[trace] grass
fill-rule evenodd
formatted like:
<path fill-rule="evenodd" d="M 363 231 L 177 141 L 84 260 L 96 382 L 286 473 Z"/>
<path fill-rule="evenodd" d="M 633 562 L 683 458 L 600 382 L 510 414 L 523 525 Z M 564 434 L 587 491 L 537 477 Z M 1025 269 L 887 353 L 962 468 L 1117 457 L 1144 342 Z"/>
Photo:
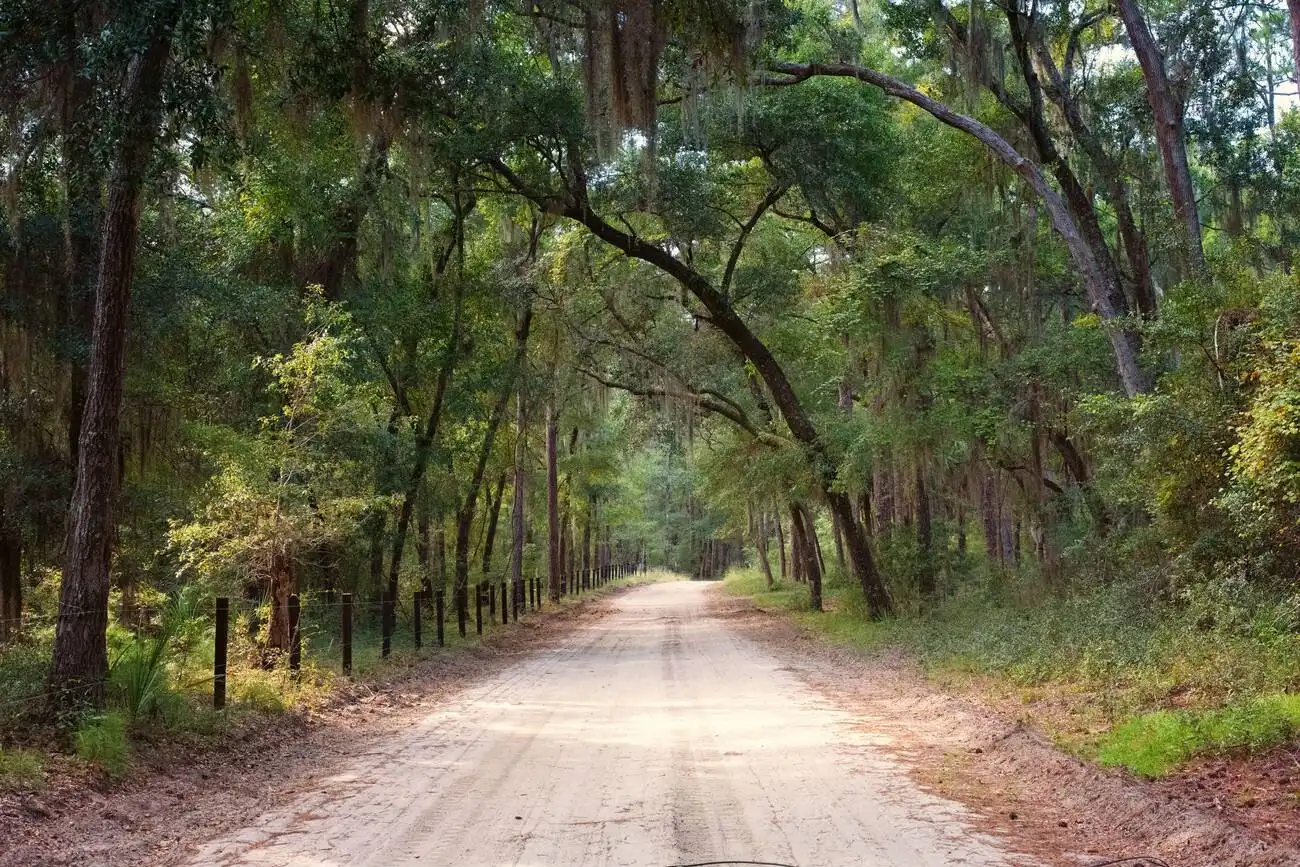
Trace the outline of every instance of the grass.
<path fill-rule="evenodd" d="M 1276 694 L 1213 710 L 1195 711 L 1156 711 L 1136 717 L 1108 732 L 1101 740 L 1096 758 L 1104 765 L 1124 767 L 1137 774 L 1152 778 L 1165 776 L 1187 762 L 1200 756 L 1260 752 L 1292 742 L 1300 731 L 1300 695 Z"/>
<path fill-rule="evenodd" d="M 116 778 L 129 770 L 132 748 L 145 749 L 153 742 L 176 742 L 203 749 L 227 736 L 235 720 L 248 715 L 272 716 L 324 704 L 342 678 L 338 610 L 309 600 L 303 609 L 303 668 L 296 678 L 284 667 L 262 669 L 260 650 L 248 634 L 246 614 L 231 623 L 226 709 L 212 709 L 212 624 L 207 610 L 200 610 L 195 596 L 183 593 L 164 606 L 154 627 L 139 636 L 114 623 L 109 634 L 111 668 L 107 690 L 108 712 L 79 718 L 71 737 L 76 756 Z M 42 779 L 43 753 L 55 734 L 44 717 L 46 684 L 53 637 L 53 620 L 29 628 L 21 642 L 0 647 L 0 744 L 11 748 L 0 749 L 0 788 L 33 788 Z M 437 647 L 435 625 L 431 619 L 423 623 L 423 648 L 415 649 L 410 609 L 399 609 L 389 657 L 383 659 L 378 621 L 358 608 L 353 641 L 353 681 L 364 682 L 391 678 L 439 655 L 461 652 L 517 625 L 490 616 L 484 605 L 484 637 L 476 636 L 471 606 L 467 637 L 460 638 L 453 614 L 445 629 L 446 647 Z M 561 599 L 558 608 L 570 608 L 624 586 L 680 579 L 677 575 L 659 570 L 610 582 L 601 589 Z M 536 611 L 521 612 L 520 621 L 534 620 Z M 547 602 L 543 613 L 557 611 L 557 605 Z M 40 749 L 14 749 L 16 743 Z"/>
<path fill-rule="evenodd" d="M 44 780 L 43 760 L 40 754 L 32 750 L 18 749 L 4 750 L 0 748 L 0 791 L 31 790 L 41 786 Z"/>
<path fill-rule="evenodd" d="M 1011 705 L 1050 733 L 1059 745 L 1074 754 L 1149 777 L 1165 776 L 1199 756 L 1256 753 L 1300 738 L 1300 640 L 1294 600 L 1267 596 L 1151 605 L 1139 588 L 1119 582 L 1088 590 L 1011 602 L 1016 595 L 974 585 L 960 588 L 923 613 L 910 612 L 880 623 L 869 620 L 858 589 L 840 577 L 826 581 L 826 613 L 808 612 L 806 586 L 780 583 L 770 590 L 756 570 L 735 570 L 726 578 L 725 590 L 767 608 L 787 611 L 803 626 L 831 641 L 869 650 L 896 647 L 919 661 L 929 677 L 948 688 L 975 691 Z"/>
<path fill-rule="evenodd" d="M 122 713 L 111 712 L 87 716 L 78 727 L 74 736 L 76 755 L 83 760 L 98 766 L 110 777 L 119 778 L 126 773 L 130 755 L 130 745 L 128 740 L 126 718 Z"/>

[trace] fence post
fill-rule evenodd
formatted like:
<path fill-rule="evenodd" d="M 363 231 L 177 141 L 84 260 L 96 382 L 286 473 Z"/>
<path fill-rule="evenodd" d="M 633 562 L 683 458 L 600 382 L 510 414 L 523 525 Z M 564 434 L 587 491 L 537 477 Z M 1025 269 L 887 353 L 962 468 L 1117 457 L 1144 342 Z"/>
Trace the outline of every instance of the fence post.
<path fill-rule="evenodd" d="M 393 599 L 385 591 L 381 596 L 381 621 L 382 643 L 381 656 L 386 659 L 391 653 Z"/>
<path fill-rule="evenodd" d="M 413 597 L 413 628 L 414 646 L 417 650 L 422 648 L 422 603 L 423 595 L 422 591 L 415 591 Z"/>
<path fill-rule="evenodd" d="M 301 637 L 299 628 L 301 611 L 300 600 L 298 594 L 291 594 L 288 600 L 288 613 L 290 636 L 289 667 L 292 674 L 296 677 L 300 671 L 301 665 Z"/>
<path fill-rule="evenodd" d="M 342 643 L 342 665 L 343 671 L 347 676 L 352 674 L 352 641 L 353 595 L 345 592 L 342 596 L 341 621 Z"/>
<path fill-rule="evenodd" d="M 490 581 L 486 581 L 481 585 L 486 592 L 488 603 L 488 615 L 490 621 L 495 621 L 497 603 L 496 598 L 495 588 Z"/>
<path fill-rule="evenodd" d="M 483 634 L 483 583 L 481 582 L 475 585 L 475 612 L 476 634 L 480 636 Z"/>
<path fill-rule="evenodd" d="M 439 647 L 445 646 L 445 590 L 439 589 L 434 592 L 435 606 L 435 612 L 437 640 Z"/>
<path fill-rule="evenodd" d="M 509 589 L 511 582 L 507 581 L 503 581 L 501 585 L 500 607 L 502 620 L 502 625 L 507 625 L 509 621 L 508 587 Z"/>
<path fill-rule="evenodd" d="M 512 619 L 517 622 L 519 615 L 519 608 L 523 593 L 523 586 L 522 581 L 512 587 L 512 591 L 511 595 L 512 601 Z"/>
<path fill-rule="evenodd" d="M 216 711 L 224 708 L 226 696 L 229 619 L 229 599 L 225 597 L 216 598 L 215 625 L 215 639 L 213 693 L 213 704 Z"/>

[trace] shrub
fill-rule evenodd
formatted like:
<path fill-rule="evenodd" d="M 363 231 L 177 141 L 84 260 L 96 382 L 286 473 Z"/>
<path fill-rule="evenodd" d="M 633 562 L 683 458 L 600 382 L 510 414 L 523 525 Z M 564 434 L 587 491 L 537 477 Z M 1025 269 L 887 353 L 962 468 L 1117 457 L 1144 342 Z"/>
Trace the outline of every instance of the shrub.
<path fill-rule="evenodd" d="M 87 716 L 78 727 L 74 736 L 76 755 L 82 759 L 97 765 L 111 777 L 118 778 L 126 773 L 130 750 L 126 732 L 126 721 L 123 715 L 115 712 Z"/>
<path fill-rule="evenodd" d="M 39 787 L 43 782 L 43 770 L 40 756 L 34 752 L 22 749 L 8 750 L 0 749 L 0 791 L 9 790 L 29 790 Z"/>

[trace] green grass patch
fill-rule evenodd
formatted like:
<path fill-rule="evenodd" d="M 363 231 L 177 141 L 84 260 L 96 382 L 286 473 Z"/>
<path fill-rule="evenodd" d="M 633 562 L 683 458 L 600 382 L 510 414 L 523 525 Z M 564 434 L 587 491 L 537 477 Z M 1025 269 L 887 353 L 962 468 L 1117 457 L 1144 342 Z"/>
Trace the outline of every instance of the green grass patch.
<path fill-rule="evenodd" d="M 806 587 L 792 582 L 778 580 L 769 588 L 764 577 L 757 570 L 741 569 L 733 569 L 726 574 L 723 583 L 723 590 L 732 595 L 749 598 L 759 607 L 780 609 L 790 611 L 808 611 L 808 592 Z"/>
<path fill-rule="evenodd" d="M 828 640 L 868 650 L 897 647 L 918 660 L 929 677 L 947 688 L 971 690 L 1014 704 L 1014 712 L 1038 724 L 1065 750 L 1149 777 L 1163 776 L 1198 756 L 1262 751 L 1300 738 L 1300 599 L 1240 592 L 1229 598 L 1190 592 L 1182 603 L 1151 602 L 1149 588 L 1122 582 L 1031 596 L 1020 591 L 1015 574 L 961 584 L 926 608 L 900 606 L 900 614 L 883 622 L 870 621 L 857 586 L 837 574 L 825 582 L 825 613 L 808 612 L 806 586 L 779 582 L 771 591 L 757 570 L 735 570 L 725 579 L 727 592 L 750 598 L 764 608 L 791 611 L 797 622 Z"/>
<path fill-rule="evenodd" d="M 1300 733 L 1300 695 L 1280 694 L 1263 697 L 1213 710 L 1195 711 L 1157 711 L 1139 716 L 1111 730 L 1100 742 L 1097 757 L 1102 765 L 1124 767 L 1136 774 L 1152 778 L 1164 776 L 1186 762 L 1201 756 L 1258 752 L 1289 743 Z"/>
<path fill-rule="evenodd" d="M 32 790 L 44 784 L 43 763 L 40 755 L 34 751 L 21 749 L 0 750 L 0 791 Z"/>
<path fill-rule="evenodd" d="M 128 766 L 130 753 L 125 716 L 110 712 L 86 717 L 78 727 L 74 735 L 75 750 L 78 757 L 99 767 L 110 777 L 117 778 L 124 775 Z"/>

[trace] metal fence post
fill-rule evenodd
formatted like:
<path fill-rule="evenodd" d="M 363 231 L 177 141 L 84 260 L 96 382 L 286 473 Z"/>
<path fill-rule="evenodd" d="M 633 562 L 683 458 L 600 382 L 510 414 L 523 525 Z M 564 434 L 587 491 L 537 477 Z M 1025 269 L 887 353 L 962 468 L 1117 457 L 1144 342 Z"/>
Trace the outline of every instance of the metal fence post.
<path fill-rule="evenodd" d="M 422 603 L 423 595 L 422 591 L 415 591 L 413 597 L 413 630 L 414 646 L 417 650 L 422 648 Z"/>
<path fill-rule="evenodd" d="M 440 647 L 445 646 L 445 590 L 439 589 L 434 592 L 437 642 Z"/>
<path fill-rule="evenodd" d="M 289 666 L 291 673 L 296 677 L 300 671 L 301 665 L 301 649 L 300 618 L 301 612 L 300 599 L 297 594 L 291 594 L 288 600 L 288 615 L 290 635 Z"/>
<path fill-rule="evenodd" d="M 385 591 L 381 596 L 381 626 L 382 640 L 381 657 L 387 658 L 391 651 L 393 599 Z"/>
<path fill-rule="evenodd" d="M 213 691 L 213 705 L 215 710 L 224 709 L 226 696 L 229 619 L 229 599 L 225 597 L 216 598 L 215 624 L 216 628 L 215 637 Z"/>
<path fill-rule="evenodd" d="M 345 674 L 351 675 L 352 669 L 353 595 L 345 592 L 342 596 L 341 618 L 342 646 L 342 669 Z"/>
<path fill-rule="evenodd" d="M 475 585 L 475 612 L 476 634 L 480 636 L 483 634 L 483 583 L 481 582 Z"/>

